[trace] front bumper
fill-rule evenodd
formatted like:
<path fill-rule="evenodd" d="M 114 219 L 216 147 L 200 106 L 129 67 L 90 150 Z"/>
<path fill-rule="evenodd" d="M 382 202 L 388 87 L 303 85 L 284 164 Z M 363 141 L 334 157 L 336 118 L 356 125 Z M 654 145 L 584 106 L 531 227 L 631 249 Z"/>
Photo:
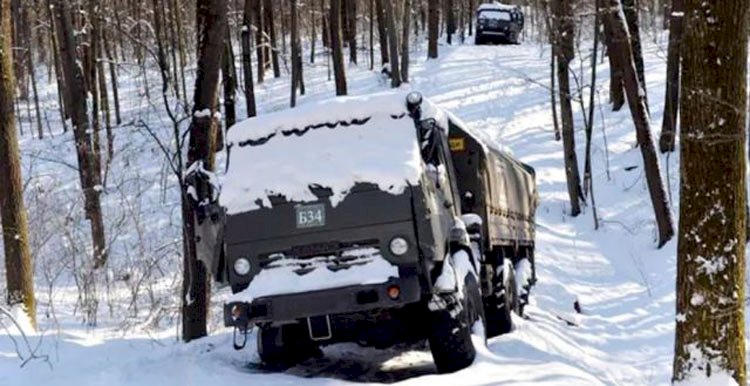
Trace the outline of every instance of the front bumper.
<path fill-rule="evenodd" d="M 225 326 L 234 327 L 245 329 L 254 324 L 272 322 L 279 323 L 290 322 L 300 319 L 316 316 L 361 312 L 375 309 L 396 308 L 419 301 L 421 297 L 420 283 L 415 275 L 410 277 L 394 278 L 385 283 L 370 285 L 360 285 L 337 288 L 319 291 L 272 296 L 255 299 L 252 303 L 242 302 L 229 302 L 224 305 L 224 318 Z M 400 297 L 391 300 L 386 291 L 391 285 L 397 285 L 400 289 Z"/>
<path fill-rule="evenodd" d="M 489 30 L 483 30 L 477 33 L 480 35 L 485 36 L 499 36 L 504 37 L 509 35 L 510 31 Z"/>

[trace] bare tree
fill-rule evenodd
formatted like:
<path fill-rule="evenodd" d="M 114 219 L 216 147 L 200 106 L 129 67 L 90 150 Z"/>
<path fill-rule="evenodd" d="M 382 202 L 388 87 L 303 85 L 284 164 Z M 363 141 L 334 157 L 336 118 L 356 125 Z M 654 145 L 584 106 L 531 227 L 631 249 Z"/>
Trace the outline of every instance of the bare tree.
<path fill-rule="evenodd" d="M 28 315 L 32 325 L 36 328 L 36 313 L 34 292 L 33 267 L 28 241 L 28 229 L 23 197 L 23 187 L 14 108 L 15 87 L 14 82 L 10 0 L 1 0 L 0 5 L 0 225 L 2 225 L 7 291 L 6 303 L 11 306 L 22 305 Z"/>
<path fill-rule="evenodd" d="M 256 56 L 257 58 L 257 82 L 260 84 L 264 82 L 265 68 L 266 70 L 268 52 L 264 36 L 265 26 L 263 12 L 263 5 L 262 0 L 245 0 L 251 2 L 253 20 L 252 21 L 255 31 Z"/>
<path fill-rule="evenodd" d="M 349 59 L 350 63 L 357 63 L 357 1 L 353 0 L 344 0 L 344 8 L 346 31 L 346 36 L 343 38 L 348 41 L 349 51 Z"/>
<path fill-rule="evenodd" d="M 433 58 L 433 59 L 438 57 L 438 46 L 439 24 L 439 11 L 440 7 L 438 1 L 428 1 L 428 58 Z"/>
<path fill-rule="evenodd" d="M 388 24 L 385 20 L 385 12 L 383 4 L 383 1 L 391 1 L 389 0 L 375 0 L 376 9 L 378 24 L 378 29 L 379 41 L 381 56 L 381 64 L 384 65 L 390 62 L 389 54 L 388 35 L 386 25 Z"/>
<path fill-rule="evenodd" d="M 84 195 L 86 216 L 90 223 L 94 250 L 93 254 L 94 268 L 102 267 L 106 263 L 107 252 L 100 197 L 102 189 L 100 173 L 96 166 L 95 142 L 93 141 L 86 98 L 81 98 L 80 95 L 86 95 L 86 89 L 84 83 L 84 77 L 76 54 L 75 37 L 69 5 L 67 1 L 61 0 L 53 0 L 55 13 L 56 30 L 59 34 L 59 44 L 62 70 L 65 86 L 64 98 L 66 110 L 70 115 L 73 126 L 78 162 L 79 175 Z"/>
<path fill-rule="evenodd" d="M 668 242 L 674 235 L 674 225 L 664 184 L 662 178 L 659 160 L 656 153 L 654 141 L 650 128 L 646 100 L 637 73 L 632 54 L 628 27 L 622 11 L 620 0 L 608 0 L 607 14 L 603 16 L 609 18 L 611 37 L 610 55 L 616 55 L 616 60 L 622 65 L 625 90 L 628 104 L 636 130 L 637 138 L 644 162 L 644 169 L 657 225 L 659 248 Z"/>
<path fill-rule="evenodd" d="M 301 63 L 301 50 L 298 20 L 298 9 L 297 0 L 290 0 L 291 22 L 291 45 L 292 65 L 291 88 L 290 106 L 295 108 L 296 104 L 297 89 L 300 83 L 301 67 L 298 63 Z"/>
<path fill-rule="evenodd" d="M 686 381 L 696 384 L 731 384 L 726 379 L 732 376 L 738 385 L 746 385 L 745 313 L 746 205 L 746 148 L 748 11 L 750 4 L 747 0 L 726 0 L 711 2 L 700 0 L 685 0 L 686 27 L 682 44 L 682 87 L 680 99 L 681 139 L 681 173 L 680 216 L 677 269 L 676 330 L 673 375 L 674 382 Z"/>
<path fill-rule="evenodd" d="M 236 123 L 236 110 L 235 105 L 236 103 L 237 77 L 235 65 L 235 58 L 230 35 L 227 28 L 227 35 L 225 39 L 225 49 L 222 64 L 222 85 L 224 97 L 224 111 L 225 125 L 227 130 Z M 221 141 L 219 141 L 219 146 L 221 146 Z"/>
<path fill-rule="evenodd" d="M 609 65 L 610 67 L 610 88 L 609 93 L 613 111 L 618 111 L 625 105 L 625 95 L 623 81 L 623 64 L 619 63 L 617 53 L 615 52 L 616 48 L 611 40 L 613 35 L 611 18 L 605 16 L 602 21 L 604 29 L 605 41 L 605 45 L 607 48 Z"/>
<path fill-rule="evenodd" d="M 409 27 L 411 19 L 411 0 L 404 0 L 402 28 L 401 53 L 401 73 L 402 81 L 408 83 L 409 71 Z"/>
<path fill-rule="evenodd" d="M 342 49 L 342 40 L 340 20 L 341 14 L 341 0 L 331 0 L 330 3 L 329 15 L 330 35 L 330 41 L 332 48 L 333 65 L 336 88 L 336 95 L 347 95 L 347 86 L 344 63 Z"/>
<path fill-rule="evenodd" d="M 683 0 L 672 0 L 669 22 L 669 39 L 667 57 L 667 73 L 663 119 L 662 124 L 662 130 L 659 143 L 661 153 L 674 151 L 675 145 L 675 139 L 677 127 L 676 123 L 679 103 L 680 77 L 680 55 L 684 14 L 683 5 Z"/>
<path fill-rule="evenodd" d="M 188 166 L 199 165 L 207 170 L 212 170 L 214 165 L 216 135 L 219 125 L 217 117 L 217 95 L 219 88 L 219 79 L 225 47 L 225 40 L 227 24 L 227 12 L 225 0 L 198 0 L 196 11 L 198 46 L 198 70 L 195 83 L 192 118 L 189 130 L 190 135 L 188 153 Z M 189 341 L 207 335 L 207 318 L 210 287 L 206 266 L 197 258 L 196 247 L 196 217 L 189 203 L 187 188 L 182 188 L 182 201 L 184 249 L 183 265 L 184 273 L 182 292 L 182 333 L 184 341 Z"/>
<path fill-rule="evenodd" d="M 558 64 L 557 69 L 559 88 L 561 121 L 566 175 L 568 191 L 571 207 L 570 215 L 575 217 L 581 213 L 580 202 L 582 197 L 581 184 L 577 154 L 575 148 L 575 134 L 570 89 L 569 66 L 574 57 L 574 26 L 572 0 L 556 0 L 554 12 L 556 25 L 555 29 L 556 55 Z"/>
<path fill-rule="evenodd" d="M 246 108 L 248 117 L 252 117 L 256 116 L 256 107 L 254 91 L 254 87 L 252 65 L 251 32 L 252 26 L 253 0 L 245 0 L 243 16 L 243 26 L 241 32 L 242 63 L 244 83 L 245 83 L 244 92 L 246 103 Z"/>
<path fill-rule="evenodd" d="M 445 14 L 445 27 L 447 36 L 446 39 L 447 44 L 451 45 L 452 43 L 453 34 L 456 32 L 456 26 L 454 0 L 444 0 Z"/>
<path fill-rule="evenodd" d="M 640 31 L 640 25 L 637 5 L 639 0 L 622 0 L 622 4 L 626 21 L 630 35 L 630 41 L 632 53 L 637 75 L 645 97 L 646 105 L 648 108 L 648 102 L 645 75 L 644 63 L 641 44 Z"/>
<path fill-rule="evenodd" d="M 390 60 L 390 68 L 391 86 L 395 88 L 400 86 L 401 82 L 401 76 L 399 62 L 399 55 L 398 36 L 397 32 L 394 12 L 393 8 L 394 6 L 391 1 L 386 1 L 384 5 L 385 17 L 386 25 L 388 33 L 388 39 Z"/>
<path fill-rule="evenodd" d="M 274 5 L 272 0 L 263 0 L 264 23 L 270 41 L 271 59 L 274 76 L 275 78 L 279 78 L 281 76 L 278 51 L 277 47 L 276 24 L 276 17 L 274 13 Z"/>

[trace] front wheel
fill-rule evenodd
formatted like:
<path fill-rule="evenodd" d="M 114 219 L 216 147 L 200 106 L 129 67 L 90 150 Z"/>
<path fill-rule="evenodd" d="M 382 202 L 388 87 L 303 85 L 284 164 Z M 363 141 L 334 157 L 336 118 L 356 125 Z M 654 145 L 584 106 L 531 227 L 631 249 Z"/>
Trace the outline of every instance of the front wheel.
<path fill-rule="evenodd" d="M 433 295 L 439 298 L 435 303 L 443 304 L 444 308 L 432 309 L 428 340 L 434 361 L 439 373 L 451 373 L 465 368 L 472 364 L 476 356 L 476 351 L 472 339 L 472 329 L 477 322 L 484 323 L 484 312 L 479 284 L 475 273 L 471 272 L 464 279 L 463 295 L 459 292 Z"/>

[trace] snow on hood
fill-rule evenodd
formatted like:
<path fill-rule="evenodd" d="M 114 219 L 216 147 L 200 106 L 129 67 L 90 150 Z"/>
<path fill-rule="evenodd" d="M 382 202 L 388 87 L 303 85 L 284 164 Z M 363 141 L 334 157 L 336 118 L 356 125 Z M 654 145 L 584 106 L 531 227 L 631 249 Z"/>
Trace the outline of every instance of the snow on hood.
<path fill-rule="evenodd" d="M 406 109 L 406 91 L 374 94 L 360 97 L 342 97 L 304 105 L 297 108 L 248 119 L 235 125 L 228 131 L 229 165 L 226 174 L 221 177 L 222 188 L 221 201 L 231 215 L 257 209 L 259 205 L 270 206 L 268 195 L 284 195 L 288 200 L 303 202 L 318 200 L 308 187 L 312 184 L 332 189 L 331 204 L 336 206 L 357 182 L 375 183 L 382 191 L 400 195 L 409 185 L 417 185 L 424 166 L 420 155 L 414 124 Z M 434 117 L 440 122 L 447 121 L 447 115 L 426 101 L 422 107 L 425 116 Z"/>
<path fill-rule="evenodd" d="M 305 264 L 312 267 L 312 271 L 302 274 L 294 272 L 299 267 L 292 261 L 295 259 L 282 256 L 277 262 L 262 270 L 254 277 L 246 289 L 231 296 L 228 302 L 245 302 L 249 303 L 258 298 L 269 296 L 282 295 L 339 288 L 348 286 L 359 285 L 382 284 L 393 278 L 399 278 L 398 267 L 385 260 L 377 248 L 362 248 L 344 252 L 344 257 L 358 257 L 357 264 L 352 264 L 349 268 L 332 271 L 326 267 L 327 262 L 335 258 L 323 256 L 305 259 Z"/>

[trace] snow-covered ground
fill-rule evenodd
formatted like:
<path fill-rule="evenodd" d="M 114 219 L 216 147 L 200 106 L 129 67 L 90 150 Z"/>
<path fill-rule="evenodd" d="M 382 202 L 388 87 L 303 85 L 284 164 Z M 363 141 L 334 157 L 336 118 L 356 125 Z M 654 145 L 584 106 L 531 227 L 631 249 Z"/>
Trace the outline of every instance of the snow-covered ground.
<path fill-rule="evenodd" d="M 443 108 L 449 109 L 488 139 L 511 151 L 516 157 L 536 168 L 541 204 L 537 212 L 537 251 L 538 283 L 532 293 L 526 319 L 517 318 L 514 332 L 491 340 L 472 366 L 456 374 L 436 375 L 426 346 L 400 347 L 382 351 L 343 344 L 325 349 L 325 358 L 310 360 L 283 373 L 268 373 L 258 368 L 253 335 L 245 351 L 233 351 L 230 330 L 214 326 L 210 336 L 185 345 L 176 340 L 178 320 L 167 318 L 154 328 L 121 324 L 133 307 L 101 307 L 99 328 L 87 328 L 80 323 L 80 309 L 74 317 L 75 285 L 62 279 L 54 292 L 55 308 L 51 313 L 47 297 L 40 305 L 39 317 L 43 333 L 29 337 L 50 360 L 33 360 L 21 368 L 12 341 L 0 334 L 0 385 L 197 385 L 220 384 L 284 385 L 335 385 L 391 383 L 410 385 L 666 385 L 670 383 L 674 320 L 675 241 L 658 251 L 655 247 L 655 226 L 629 112 L 610 113 L 606 105 L 597 110 L 593 149 L 594 186 L 601 228 L 595 232 L 590 208 L 577 218 L 569 217 L 561 143 L 554 140 L 549 100 L 549 48 L 530 43 L 519 46 L 441 46 L 440 59 L 426 62 L 424 51 L 414 52 L 411 85 Z M 130 229 L 113 244 L 115 253 L 137 274 L 153 264 L 166 271 L 154 289 L 155 293 L 169 293 L 178 265 L 179 214 L 173 182 L 161 161 L 161 154 L 144 131 L 127 126 L 116 130 L 120 146 L 145 146 L 148 151 L 126 159 L 116 155 L 111 174 L 115 184 L 139 183 L 142 195 L 107 193 L 105 212 L 110 218 L 120 214 L 131 224 L 130 212 L 148 212 L 141 230 Z M 44 142 L 24 139 L 24 162 L 40 189 L 64 190 L 75 203 L 78 179 L 65 165 L 43 162 L 45 173 L 29 169 L 31 155 L 41 162 L 71 145 L 70 134 Z M 654 133 L 659 132 L 664 85 L 664 58 L 658 44 L 645 44 L 646 73 Z M 287 108 L 288 79 L 270 80 L 257 88 L 260 114 Z M 305 68 L 308 94 L 300 99 L 302 105 L 335 95 L 333 83 L 326 80 L 325 64 Z M 348 68 L 350 95 L 360 95 L 388 89 L 378 73 L 361 66 Z M 578 157 L 582 166 L 584 137 L 581 111 L 576 107 Z M 607 103 L 607 63 L 600 65 L 599 103 Z M 678 188 L 676 155 L 671 157 L 669 186 L 676 202 Z M 153 109 L 143 120 L 155 125 L 162 121 L 164 139 L 170 136 L 168 123 Z M 145 250 L 150 255 L 146 263 L 134 263 Z M 228 295 L 225 289 L 214 295 L 216 303 Z M 137 97 L 135 84 L 123 98 Z M 48 281 L 39 281 L 37 290 L 43 294 Z M 573 311 L 576 299 L 583 313 Z M 127 304 L 127 295 L 114 300 Z"/>

